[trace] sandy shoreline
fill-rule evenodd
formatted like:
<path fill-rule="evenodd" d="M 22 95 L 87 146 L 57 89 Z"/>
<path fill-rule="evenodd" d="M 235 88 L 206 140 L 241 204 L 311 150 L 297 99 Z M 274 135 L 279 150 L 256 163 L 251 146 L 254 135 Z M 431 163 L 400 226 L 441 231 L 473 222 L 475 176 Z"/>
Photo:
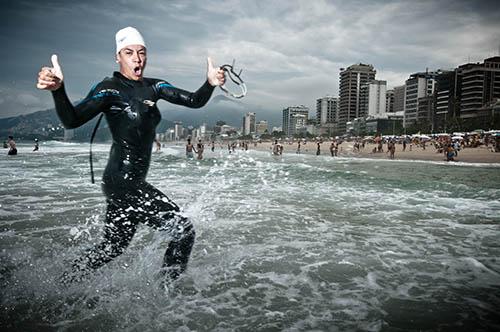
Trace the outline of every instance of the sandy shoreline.
<path fill-rule="evenodd" d="M 395 160 L 413 160 L 436 161 L 445 161 L 444 153 L 437 153 L 433 146 L 427 146 L 425 150 L 420 147 L 413 146 L 411 152 L 408 147 L 404 152 L 402 144 L 396 144 Z M 459 151 L 455 161 L 469 163 L 500 163 L 500 152 L 493 152 L 487 148 L 482 146 L 477 148 L 464 148 Z M 372 152 L 376 145 L 374 144 L 366 144 L 365 147 L 358 152 L 353 151 L 353 142 L 344 142 L 339 146 L 338 157 L 355 157 L 366 158 L 389 159 L 389 155 L 386 151 L 388 146 L 384 145 L 384 152 L 376 153 Z M 255 144 L 250 143 L 248 149 L 253 150 L 267 151 L 272 152 L 272 143 L 268 142 Z M 301 153 L 315 155 L 316 153 L 316 143 L 312 142 L 306 144 L 301 146 Z M 291 144 L 283 144 L 283 153 L 296 153 L 297 149 L 297 143 Z M 321 144 L 320 150 L 322 156 L 330 156 L 330 142 L 325 142 Z"/>

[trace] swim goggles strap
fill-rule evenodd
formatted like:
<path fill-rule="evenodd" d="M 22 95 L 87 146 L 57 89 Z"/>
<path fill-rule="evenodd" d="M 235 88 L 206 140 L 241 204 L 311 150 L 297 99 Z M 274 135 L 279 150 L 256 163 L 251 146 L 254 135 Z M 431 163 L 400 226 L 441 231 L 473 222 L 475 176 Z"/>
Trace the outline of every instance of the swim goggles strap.
<path fill-rule="evenodd" d="M 93 166 L 92 149 L 92 144 L 98 128 L 102 119 L 104 115 L 102 112 L 93 130 L 90 141 L 90 150 L 89 157 L 90 165 L 91 179 L 91 183 L 94 184 L 95 183 L 94 176 Z"/>
<path fill-rule="evenodd" d="M 227 64 L 221 66 L 220 69 L 227 73 L 227 74 L 231 81 L 237 85 L 238 85 L 241 90 L 241 93 L 239 94 L 234 93 L 229 91 L 225 85 L 225 84 L 221 85 L 220 88 L 227 94 L 237 99 L 242 98 L 246 95 L 247 91 L 246 85 L 240 76 L 242 71 L 242 69 L 241 69 L 238 74 L 234 69 L 235 60 L 234 59 L 231 65 Z"/>

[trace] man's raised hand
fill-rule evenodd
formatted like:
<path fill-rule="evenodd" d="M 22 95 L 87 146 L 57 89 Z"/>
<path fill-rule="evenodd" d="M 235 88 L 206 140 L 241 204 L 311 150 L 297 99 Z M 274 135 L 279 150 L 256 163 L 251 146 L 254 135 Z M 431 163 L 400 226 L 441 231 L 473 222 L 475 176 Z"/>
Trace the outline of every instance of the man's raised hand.
<path fill-rule="evenodd" d="M 223 70 L 218 67 L 214 67 L 212 60 L 209 56 L 207 59 L 207 79 L 210 85 L 215 86 L 219 86 L 224 84 L 225 82 L 225 74 Z"/>
<path fill-rule="evenodd" d="M 38 75 L 38 79 L 37 86 L 38 89 L 54 91 L 60 88 L 62 84 L 63 80 L 63 74 L 60 65 L 59 66 L 57 55 L 53 54 L 51 58 L 52 67 L 42 67 Z"/>

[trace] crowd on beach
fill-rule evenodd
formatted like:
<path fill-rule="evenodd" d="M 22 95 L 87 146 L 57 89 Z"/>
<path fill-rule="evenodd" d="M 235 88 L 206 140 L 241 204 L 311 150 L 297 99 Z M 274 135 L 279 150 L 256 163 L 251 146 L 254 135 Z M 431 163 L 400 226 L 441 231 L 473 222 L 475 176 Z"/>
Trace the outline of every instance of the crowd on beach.
<path fill-rule="evenodd" d="M 366 142 L 376 144 L 371 153 L 377 153 L 384 152 L 383 144 L 387 145 L 385 150 L 389 155 L 390 160 L 395 158 L 396 144 L 400 144 L 402 147 L 401 151 L 404 152 L 408 149 L 410 152 L 415 147 L 425 150 L 430 147 L 434 148 L 436 153 L 443 154 L 446 161 L 454 161 L 460 150 L 467 148 L 475 148 L 484 147 L 492 152 L 500 152 L 500 131 L 493 131 L 484 133 L 479 132 L 427 135 L 422 135 L 418 134 L 414 135 L 392 136 L 358 137 L 354 138 L 353 151 L 358 152 L 365 147 Z"/>
<path fill-rule="evenodd" d="M 382 135 L 346 138 L 342 137 L 334 137 L 326 138 L 318 137 L 311 139 L 298 138 L 290 139 L 255 140 L 237 140 L 213 141 L 207 142 L 213 152 L 217 146 L 222 150 L 226 148 L 229 154 L 234 153 L 238 150 L 246 151 L 250 148 L 258 150 L 266 150 L 275 156 L 280 156 L 285 152 L 298 154 L 302 153 L 320 155 L 328 155 L 333 157 L 342 156 L 370 156 L 374 157 L 385 156 L 390 159 L 396 159 L 396 150 L 402 157 L 406 152 L 418 159 L 424 151 L 428 157 L 431 152 L 442 156 L 441 160 L 456 161 L 460 151 L 465 149 L 472 150 L 494 152 L 500 152 L 500 131 L 493 132 L 479 133 L 478 132 L 429 135 L 382 136 Z M 186 145 L 186 157 L 193 158 L 192 151 L 201 151 L 195 159 L 203 159 L 203 149 L 192 147 L 190 141 Z M 199 139 L 198 146 L 203 143 Z"/>
<path fill-rule="evenodd" d="M 390 159 L 396 159 L 396 150 L 401 157 L 405 152 L 432 151 L 443 156 L 443 160 L 450 161 L 456 161 L 460 151 L 485 150 L 492 152 L 500 152 L 500 131 L 445 134 L 425 135 L 418 134 L 414 135 L 386 136 L 381 135 L 345 138 L 341 137 L 332 137 L 328 138 L 320 137 L 306 139 L 302 138 L 263 140 L 241 140 L 235 139 L 222 141 L 213 139 L 205 141 L 198 139 L 194 145 L 189 137 L 186 142 L 186 157 L 202 161 L 206 144 L 213 153 L 216 148 L 227 149 L 229 154 L 234 153 L 238 150 L 246 151 L 250 149 L 263 150 L 268 149 L 272 155 L 279 156 L 286 152 L 299 154 L 303 153 L 319 155 L 326 154 L 333 157 L 342 156 L 368 156 L 375 157 L 386 156 Z M 8 149 L 8 155 L 14 155 L 18 153 L 14 136 L 9 136 L 8 140 L 4 142 L 3 146 Z M 39 151 L 39 142 L 35 138 L 33 151 Z M 156 152 L 160 150 L 162 145 L 159 141 L 155 141 Z M 419 159 L 418 154 L 414 158 Z"/>

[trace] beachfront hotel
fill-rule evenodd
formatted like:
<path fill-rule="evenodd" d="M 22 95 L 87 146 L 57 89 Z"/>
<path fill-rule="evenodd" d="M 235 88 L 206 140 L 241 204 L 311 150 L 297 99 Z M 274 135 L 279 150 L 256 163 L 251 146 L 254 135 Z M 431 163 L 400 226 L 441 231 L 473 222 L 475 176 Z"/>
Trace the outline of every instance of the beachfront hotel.
<path fill-rule="evenodd" d="M 405 91 L 405 108 L 403 126 L 406 127 L 410 124 L 416 123 L 419 119 L 419 103 L 423 104 L 427 102 L 427 100 L 420 99 L 423 98 L 432 96 L 434 92 L 435 82 L 435 78 L 438 74 L 438 72 L 431 72 L 428 71 L 411 74 L 405 83 L 406 88 Z"/>
<path fill-rule="evenodd" d="M 342 133 L 346 131 L 346 124 L 356 118 L 363 117 L 367 115 L 360 112 L 360 91 L 362 86 L 375 79 L 376 71 L 372 65 L 358 63 L 360 64 L 354 64 L 345 69 L 341 67 L 340 72 L 339 108 L 339 129 Z"/>
<path fill-rule="evenodd" d="M 491 114 L 493 105 L 500 100 L 500 56 L 485 59 L 483 63 L 478 63 L 472 64 L 470 63 L 459 66 L 456 70 L 457 80 L 460 85 L 460 116 L 462 119 L 487 117 Z"/>
<path fill-rule="evenodd" d="M 247 112 L 243 118 L 243 125 L 242 127 L 243 131 L 243 135 L 249 135 L 256 132 L 256 114 L 253 112 Z"/>
<path fill-rule="evenodd" d="M 308 117 L 309 112 L 309 108 L 302 105 L 298 106 L 288 107 L 282 110 L 283 119 L 283 123 L 282 128 L 287 137 L 291 137 L 296 134 L 300 132 L 305 128 L 306 128 Z"/>

